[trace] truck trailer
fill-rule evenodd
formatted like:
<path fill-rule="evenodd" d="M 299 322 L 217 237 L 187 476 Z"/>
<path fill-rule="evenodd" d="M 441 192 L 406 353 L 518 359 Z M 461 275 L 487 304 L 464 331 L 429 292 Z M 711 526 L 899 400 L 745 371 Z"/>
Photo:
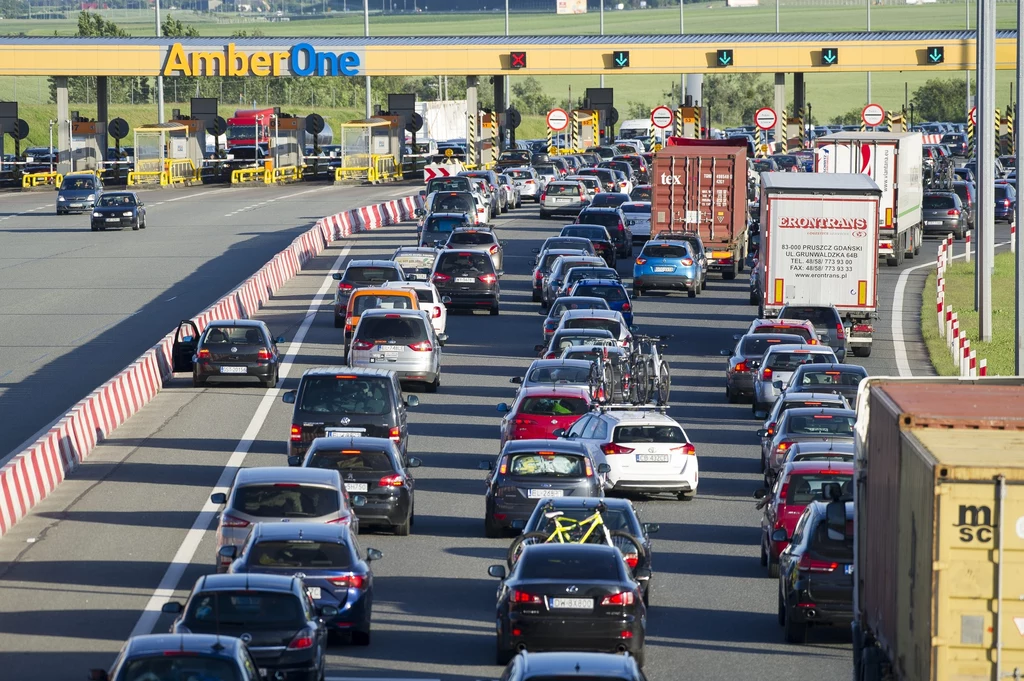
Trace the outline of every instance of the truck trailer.
<path fill-rule="evenodd" d="M 853 648 L 855 681 L 996 681 L 1024 676 L 1024 377 L 1008 378 L 867 378 L 859 388 L 855 430 Z"/>

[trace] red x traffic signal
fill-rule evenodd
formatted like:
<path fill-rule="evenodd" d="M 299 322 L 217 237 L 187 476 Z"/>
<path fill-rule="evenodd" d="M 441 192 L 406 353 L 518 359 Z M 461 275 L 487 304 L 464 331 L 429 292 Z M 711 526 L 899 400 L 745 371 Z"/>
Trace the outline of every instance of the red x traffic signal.
<path fill-rule="evenodd" d="M 526 68 L 527 64 L 525 51 L 513 51 L 515 52 L 510 52 L 509 59 L 510 69 L 521 69 Z"/>

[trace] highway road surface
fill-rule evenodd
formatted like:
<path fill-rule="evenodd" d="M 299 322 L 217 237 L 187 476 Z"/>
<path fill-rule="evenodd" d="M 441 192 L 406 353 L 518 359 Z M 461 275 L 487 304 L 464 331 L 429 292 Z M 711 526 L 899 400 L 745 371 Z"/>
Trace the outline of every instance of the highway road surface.
<path fill-rule="evenodd" d="M 322 298 L 333 291 L 328 275 L 348 258 L 388 255 L 394 247 L 414 241 L 414 227 L 402 225 L 362 235 L 330 248 L 282 290 L 262 315 L 275 334 L 285 335 L 291 364 L 279 390 L 237 385 L 194 389 L 184 375 L 94 452 L 88 462 L 0 542 L 0 676 L 12 679 L 79 680 L 89 668 L 108 666 L 123 640 L 134 632 L 165 631 L 170 621 L 158 609 L 170 597 L 184 598 L 196 578 L 214 569 L 211 492 L 240 466 L 282 465 L 292 409 L 279 400 L 306 368 L 340 362 L 341 337 Z M 333 647 L 330 655 L 328 679 L 496 679 L 502 670 L 494 665 L 494 580 L 485 574 L 488 565 L 502 562 L 509 541 L 483 538 L 483 476 L 477 463 L 497 453 L 499 416 L 494 405 L 514 396 L 508 378 L 523 372 L 540 337 L 541 316 L 528 291 L 533 248 L 562 223 L 539 220 L 532 206 L 495 221 L 501 237 L 507 240 L 501 316 L 450 315 L 440 393 L 420 395 L 420 407 L 411 410 L 411 452 L 426 462 L 417 471 L 416 520 L 411 537 L 366 533 L 359 541 L 386 554 L 377 564 L 372 644 L 368 648 Z M 756 427 L 748 405 L 726 403 L 723 379 L 724 358 L 718 355 L 753 318 L 745 275 L 730 283 L 715 278 L 701 297 L 650 295 L 636 301 L 636 323 L 649 334 L 672 334 L 669 357 L 673 373 L 671 411 L 695 442 L 702 475 L 697 499 L 687 502 L 665 499 L 636 501 L 642 520 L 662 524 L 654 539 L 654 574 L 647 642 L 647 673 L 651 681 L 841 679 L 851 675 L 849 634 L 842 630 L 813 630 L 806 646 L 786 645 L 776 619 L 776 586 L 758 563 L 759 514 L 750 495 L 760 486 Z M 915 373 L 929 374 L 916 328 L 922 268 L 907 279 L 905 360 Z M 873 355 L 862 362 L 874 375 L 898 372 L 889 320 L 882 319 Z M 154 329 L 167 329 L 186 313 L 184 305 L 153 305 L 148 317 Z M 882 266 L 880 286 L 884 318 L 900 271 Z M 117 348 L 109 336 L 87 346 L 98 361 Z M 104 234 L 104 241 L 154 239 L 154 234 Z M 934 260 L 936 241 L 902 269 Z M 169 251 L 191 253 L 187 242 L 163 239 Z M 210 223 L 223 221 L 227 206 L 210 212 Z M 119 284 L 122 270 L 107 262 L 111 281 Z M 152 232 L 159 235 L 172 229 L 154 218 Z M 211 273 L 222 266 L 218 258 L 199 268 Z M 261 223 L 281 221 L 255 213 L 249 218 Z M 190 311 L 201 308 L 200 296 L 194 292 Z M 296 214 L 313 219 L 317 205 Z M 293 199 L 301 206 L 315 194 Z"/>

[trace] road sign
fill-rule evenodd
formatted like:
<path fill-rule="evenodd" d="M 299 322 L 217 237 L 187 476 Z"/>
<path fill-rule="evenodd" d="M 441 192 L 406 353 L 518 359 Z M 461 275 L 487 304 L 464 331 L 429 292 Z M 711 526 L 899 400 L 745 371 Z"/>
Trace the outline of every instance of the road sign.
<path fill-rule="evenodd" d="M 411 133 L 419 132 L 422 128 L 424 122 L 420 113 L 412 112 L 407 123 L 406 124 L 405 129 Z"/>
<path fill-rule="evenodd" d="M 613 68 L 620 69 L 629 67 L 630 56 L 628 51 L 616 50 L 612 56 Z"/>
<path fill-rule="evenodd" d="M 839 62 L 838 48 L 822 48 L 821 53 L 821 64 L 827 66 L 837 65 Z"/>
<path fill-rule="evenodd" d="M 437 177 L 448 177 L 454 175 L 456 171 L 453 170 L 440 165 L 429 165 L 424 167 L 424 182 L 428 181 Z"/>
<path fill-rule="evenodd" d="M 547 114 L 546 121 L 549 128 L 554 131 L 559 131 L 563 130 L 568 126 L 569 120 L 568 113 L 563 109 L 557 108 L 552 110 Z"/>
<path fill-rule="evenodd" d="M 619 119 L 619 114 L 616 108 L 612 107 L 608 109 L 606 121 L 608 125 L 616 125 Z"/>
<path fill-rule="evenodd" d="M 506 109 L 506 126 L 509 128 L 514 129 L 519 127 L 521 123 L 521 115 L 519 111 L 512 107 Z"/>
<path fill-rule="evenodd" d="M 651 114 L 651 122 L 655 127 L 663 130 L 672 127 L 674 116 L 672 110 L 668 107 L 663 105 L 655 108 Z"/>
<path fill-rule="evenodd" d="M 777 114 L 772 108 L 765 107 L 759 109 L 756 111 L 754 120 L 757 127 L 762 130 L 769 130 L 775 127 L 778 119 Z"/>
<path fill-rule="evenodd" d="M 862 120 L 866 126 L 873 127 L 880 125 L 885 119 L 885 111 L 880 105 L 872 103 L 864 107 L 862 111 Z"/>
<path fill-rule="evenodd" d="M 976 107 L 972 107 L 969 113 L 969 119 L 972 125 L 977 125 L 977 119 L 976 121 L 977 116 Z"/>
<path fill-rule="evenodd" d="M 928 64 L 940 64 L 944 63 L 944 46 L 932 46 L 927 48 L 926 52 Z"/>
<path fill-rule="evenodd" d="M 108 131 L 111 136 L 118 140 L 126 138 L 129 131 L 129 127 L 126 121 L 122 118 L 115 118 L 108 122 Z"/>
<path fill-rule="evenodd" d="M 735 65 L 733 57 L 733 49 L 717 49 L 717 65 L 721 67 L 726 67 Z"/>

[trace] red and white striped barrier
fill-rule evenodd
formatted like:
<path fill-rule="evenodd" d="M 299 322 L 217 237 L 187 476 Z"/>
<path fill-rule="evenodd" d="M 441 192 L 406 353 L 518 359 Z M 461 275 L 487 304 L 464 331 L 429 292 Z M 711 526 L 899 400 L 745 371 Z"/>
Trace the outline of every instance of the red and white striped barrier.
<path fill-rule="evenodd" d="M 983 358 L 979 359 L 975 351 L 971 349 L 970 341 L 960 327 L 957 314 L 947 302 L 945 296 L 945 276 L 948 263 L 952 256 L 953 236 L 949 235 L 940 245 L 937 256 L 936 295 L 936 311 L 939 336 L 944 338 L 950 352 L 953 363 L 962 377 L 987 376 L 987 361 Z M 967 231 L 965 260 L 969 263 L 971 256 L 971 231 Z M 1011 227 L 1011 245 L 1013 242 L 1015 222 Z"/>
<path fill-rule="evenodd" d="M 923 144 L 940 144 L 943 134 L 922 134 Z"/>
<path fill-rule="evenodd" d="M 174 336 L 173 330 L 139 358 L 76 404 L 45 434 L 0 469 L 0 537 L 5 534 L 85 460 L 99 443 L 152 400 L 172 376 L 171 354 Z M 215 320 L 253 317 L 279 289 L 331 243 L 358 233 L 413 219 L 414 210 L 422 204 L 419 196 L 409 197 L 347 211 L 319 219 L 312 228 L 299 236 L 258 271 L 194 318 L 200 331 Z"/>

